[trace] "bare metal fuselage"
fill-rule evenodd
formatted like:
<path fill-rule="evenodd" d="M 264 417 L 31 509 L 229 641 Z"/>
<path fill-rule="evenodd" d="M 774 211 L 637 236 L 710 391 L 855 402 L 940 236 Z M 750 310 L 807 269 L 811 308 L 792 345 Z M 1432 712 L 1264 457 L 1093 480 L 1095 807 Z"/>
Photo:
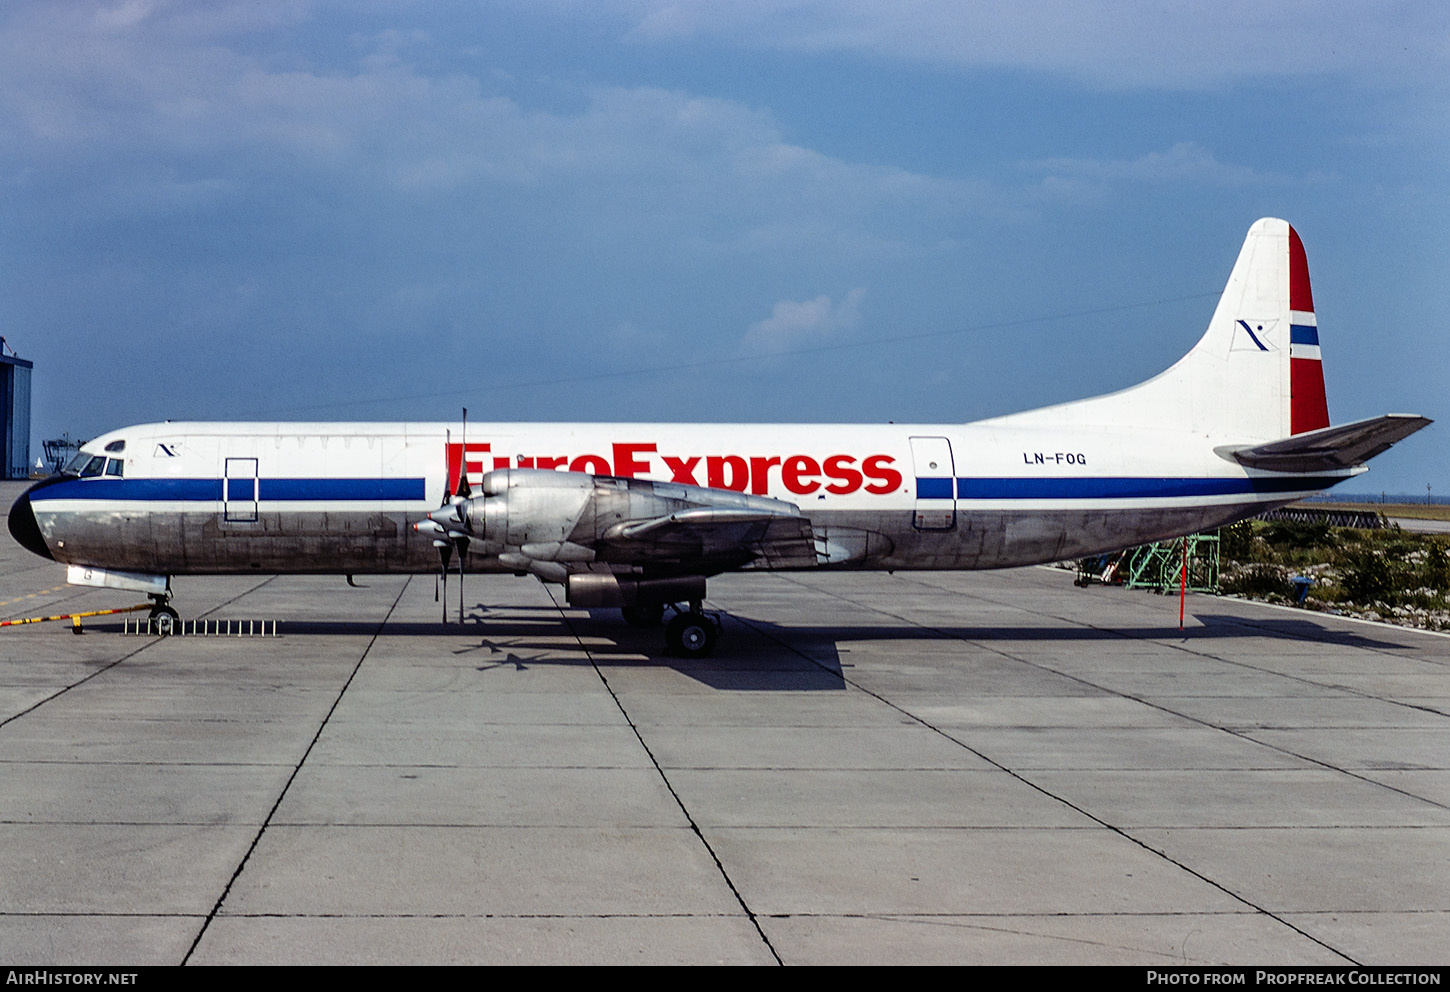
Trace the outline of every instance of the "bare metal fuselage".
<path fill-rule="evenodd" d="M 1016 566 L 1076 557 L 1217 526 L 1299 497 L 1339 479 L 1256 472 L 1152 429 L 1138 432 L 962 426 L 670 425 L 474 425 L 464 451 L 462 424 L 167 424 L 127 428 L 96 440 L 97 450 L 121 440 L 122 474 L 58 480 L 28 497 L 48 554 L 65 563 L 164 575 L 262 573 L 425 573 L 440 567 L 435 543 L 412 527 L 456 488 L 463 462 L 475 490 L 486 473 L 503 469 L 551 469 L 752 494 L 796 505 L 815 534 L 838 535 L 845 552 L 815 565 L 873 569 L 978 569 Z M 469 571 L 517 571 L 519 567 L 476 543 L 467 556 Z M 744 562 L 730 567 L 805 567 Z"/>
<path fill-rule="evenodd" d="M 569 586 L 570 601 L 617 605 L 700 600 L 704 577 L 729 570 L 834 567 L 870 569 L 986 569 L 1032 564 L 1108 551 L 1217 526 L 1319 491 L 1365 470 L 1363 463 L 1429 422 L 1399 413 L 1330 427 L 1318 331 L 1303 244 L 1286 221 L 1266 217 L 1251 226 L 1207 330 L 1183 358 L 1155 378 L 1115 393 L 965 425 L 481 424 L 439 423 L 161 423 L 114 431 L 85 445 L 74 475 L 39 483 L 10 511 L 10 531 L 30 550 L 72 565 L 133 573 L 146 589 L 178 574 L 267 572 L 340 573 L 429 572 L 459 560 L 470 570 L 520 571 Z"/>

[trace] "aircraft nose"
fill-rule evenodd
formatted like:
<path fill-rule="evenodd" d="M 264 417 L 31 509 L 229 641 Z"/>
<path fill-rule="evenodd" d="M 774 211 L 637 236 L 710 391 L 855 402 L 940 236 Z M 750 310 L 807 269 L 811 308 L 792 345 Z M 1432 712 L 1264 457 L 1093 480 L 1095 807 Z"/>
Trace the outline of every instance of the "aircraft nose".
<path fill-rule="evenodd" d="M 54 559 L 41 532 L 31 504 L 30 494 L 38 488 L 44 487 L 51 480 L 47 480 L 31 487 L 16 500 L 9 513 L 8 520 L 9 531 L 19 544 L 34 553 L 48 559 Z"/>

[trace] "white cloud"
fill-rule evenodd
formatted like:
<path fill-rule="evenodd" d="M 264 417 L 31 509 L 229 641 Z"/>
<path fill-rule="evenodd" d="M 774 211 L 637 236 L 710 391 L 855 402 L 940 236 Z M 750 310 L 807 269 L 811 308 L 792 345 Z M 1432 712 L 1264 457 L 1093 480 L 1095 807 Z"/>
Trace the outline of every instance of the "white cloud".
<path fill-rule="evenodd" d="M 825 294 L 803 301 L 781 300 L 774 305 L 771 316 L 751 325 L 742 341 L 743 351 L 748 354 L 774 354 L 824 343 L 857 326 L 860 319 L 860 305 L 865 293 L 863 288 L 852 289 L 837 305 Z"/>
<path fill-rule="evenodd" d="M 1043 174 L 1034 192 L 1038 199 L 1059 202 L 1101 202 L 1114 187 L 1159 185 L 1270 188 L 1290 182 L 1289 177 L 1264 172 L 1248 167 L 1221 162 L 1212 153 L 1192 142 L 1180 142 L 1163 151 L 1155 151 L 1130 159 L 1051 158 L 1024 163 L 1023 170 Z"/>
<path fill-rule="evenodd" d="M 1146 183 L 1180 183 L 1228 185 L 1260 184 L 1284 180 L 1243 166 L 1236 166 L 1220 162 L 1209 152 L 1193 142 L 1179 142 L 1163 152 L 1150 152 L 1133 159 L 1104 160 L 1073 158 L 1055 158 L 1029 163 L 1028 168 L 1056 175 L 1067 175 L 1106 181 L 1126 181 Z"/>
<path fill-rule="evenodd" d="M 629 24 L 626 35 L 639 43 L 666 44 L 699 37 L 751 47 L 820 52 L 852 52 L 962 68 L 1015 68 L 1059 74 L 1108 87 L 1203 87 L 1249 78 L 1350 72 L 1374 80 L 1422 80 L 1443 75 L 1450 28 L 1439 0 L 1413 0 L 1368 4 L 1353 0 L 1225 0 L 1212 4 L 1163 3 L 1158 0 L 1014 0 L 964 3 L 959 0 L 900 0 L 886 5 L 876 0 L 732 0 L 615 0 L 604 5 Z"/>
<path fill-rule="evenodd" d="M 113 7 L 104 8 L 95 14 L 95 24 L 102 29 L 116 29 L 121 30 L 133 27 L 152 16 L 157 5 L 153 0 L 125 0 Z"/>
<path fill-rule="evenodd" d="M 0 27 L 0 160 L 89 189 L 102 190 L 89 205 L 128 214 L 187 185 L 240 198 L 283 175 L 294 189 L 309 185 L 410 197 L 420 202 L 479 200 L 511 189 L 547 198 L 542 221 L 619 232 L 623 216 L 631 225 L 719 250 L 742 251 L 768 241 L 797 250 L 898 253 L 906 243 L 936 244 L 958 235 L 966 218 L 1002 213 L 1003 197 L 976 180 L 935 177 L 894 166 L 851 162 L 790 142 L 770 113 L 736 101 L 652 87 L 574 86 L 567 109 L 533 109 L 497 91 L 498 82 L 454 71 L 425 73 L 402 56 L 431 42 L 421 31 L 392 31 L 357 39 L 347 62 L 318 66 L 294 56 L 262 58 L 239 40 L 262 28 L 248 24 L 209 35 L 180 7 L 130 3 L 99 28 L 94 17 L 48 15 L 37 9 Z M 168 194 L 120 187 L 153 184 L 168 186 Z"/>

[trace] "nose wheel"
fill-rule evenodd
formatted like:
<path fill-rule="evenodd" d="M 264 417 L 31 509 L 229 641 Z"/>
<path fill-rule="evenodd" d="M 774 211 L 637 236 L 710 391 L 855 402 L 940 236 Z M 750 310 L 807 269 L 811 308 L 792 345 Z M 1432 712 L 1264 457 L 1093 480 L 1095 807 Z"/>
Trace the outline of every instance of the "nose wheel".
<path fill-rule="evenodd" d="M 180 626 L 180 617 L 178 612 L 167 603 L 164 599 L 153 596 L 153 604 L 149 613 L 149 626 L 150 630 L 160 636 L 171 636 Z"/>
<path fill-rule="evenodd" d="M 712 656 L 720 631 L 720 623 L 714 616 L 703 613 L 695 603 L 689 611 L 677 613 L 666 626 L 666 646 L 669 654 L 683 658 L 703 658 Z"/>

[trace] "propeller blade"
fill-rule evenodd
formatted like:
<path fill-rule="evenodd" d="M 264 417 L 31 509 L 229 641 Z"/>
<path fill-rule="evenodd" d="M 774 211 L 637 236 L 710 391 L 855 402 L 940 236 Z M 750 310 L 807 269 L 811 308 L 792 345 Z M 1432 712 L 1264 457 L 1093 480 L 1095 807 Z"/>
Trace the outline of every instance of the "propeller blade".
<path fill-rule="evenodd" d="M 460 476 L 456 494 L 461 499 L 468 499 L 472 497 L 471 488 L 468 479 L 467 451 L 466 442 L 467 411 L 466 406 L 463 410 L 462 444 L 463 452 L 461 461 Z"/>
<path fill-rule="evenodd" d="M 452 483 L 451 472 L 446 466 L 445 473 L 445 490 L 440 506 L 447 506 L 452 498 Z M 445 436 L 446 440 L 445 451 L 451 453 L 451 430 L 445 429 Z M 466 453 L 464 457 L 466 460 Z"/>
<path fill-rule="evenodd" d="M 446 625 L 446 591 L 448 568 L 453 552 L 453 545 L 447 540 L 434 540 L 434 545 L 438 548 L 440 556 L 440 573 L 442 588 L 442 595 L 444 599 L 440 600 L 437 582 L 435 579 L 435 602 L 442 602 L 443 621 Z"/>

